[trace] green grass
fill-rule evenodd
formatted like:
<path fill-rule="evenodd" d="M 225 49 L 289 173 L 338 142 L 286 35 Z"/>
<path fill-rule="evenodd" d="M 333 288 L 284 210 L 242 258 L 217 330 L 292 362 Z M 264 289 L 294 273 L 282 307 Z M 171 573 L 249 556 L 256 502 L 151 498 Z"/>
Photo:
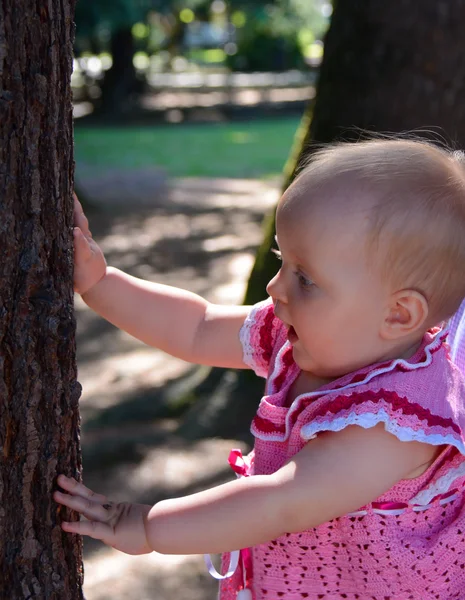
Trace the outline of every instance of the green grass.
<path fill-rule="evenodd" d="M 170 176 L 201 176 L 246 178 L 267 177 L 281 173 L 291 147 L 299 119 L 295 117 L 223 124 L 186 124 L 143 127 L 87 127 L 75 124 L 75 153 L 77 163 L 93 168 L 114 167 L 125 169 L 155 166 L 165 168 Z"/>

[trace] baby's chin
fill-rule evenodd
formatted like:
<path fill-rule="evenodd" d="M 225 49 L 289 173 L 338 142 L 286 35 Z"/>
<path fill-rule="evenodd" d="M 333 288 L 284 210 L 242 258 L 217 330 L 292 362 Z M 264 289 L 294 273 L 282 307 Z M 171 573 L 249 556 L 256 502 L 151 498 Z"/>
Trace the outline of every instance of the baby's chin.
<path fill-rule="evenodd" d="M 312 365 L 307 363 L 302 370 L 311 378 L 320 380 L 322 385 L 342 378 L 357 370 L 350 367 L 336 367 L 332 365 Z M 298 365 L 298 360 L 295 361 Z"/>
<path fill-rule="evenodd" d="M 295 363 L 310 379 L 322 381 L 321 385 L 328 383 L 341 378 L 362 368 L 367 365 L 362 365 L 358 366 L 353 363 L 341 364 L 336 365 L 333 363 L 329 364 L 325 364 L 313 359 L 313 356 L 309 354 L 307 349 L 303 349 L 299 343 L 299 338 L 293 327 L 289 325 L 287 333 L 288 340 L 292 346 L 293 356 Z"/>
<path fill-rule="evenodd" d="M 376 360 L 371 362 L 366 362 L 353 363 L 341 366 L 322 366 L 313 370 L 314 372 L 314 376 L 328 380 L 328 382 L 337 380 L 347 376 L 367 369 L 380 362 L 381 361 Z"/>
<path fill-rule="evenodd" d="M 299 364 L 299 360 L 295 356 L 295 351 L 294 353 L 294 359 L 297 365 L 305 375 L 311 385 L 312 388 L 315 389 L 328 384 L 339 378 L 337 374 L 333 375 L 331 371 L 314 367 L 308 363 L 308 361 L 304 364 Z"/>

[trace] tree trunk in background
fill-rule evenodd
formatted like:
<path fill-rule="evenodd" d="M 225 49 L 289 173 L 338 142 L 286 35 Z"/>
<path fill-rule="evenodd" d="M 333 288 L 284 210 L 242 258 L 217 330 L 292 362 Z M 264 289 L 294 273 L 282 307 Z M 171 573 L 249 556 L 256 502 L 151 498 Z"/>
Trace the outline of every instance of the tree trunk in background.
<path fill-rule="evenodd" d="M 399 132 L 420 128 L 432 130 L 432 134 L 425 133 L 426 137 L 442 136 L 459 147 L 465 147 L 465 72 L 464 45 L 465 0 L 400 0 L 393 2 L 382 0 L 334 0 L 334 12 L 326 38 L 323 62 L 321 67 L 312 117 L 310 107 L 304 117 L 300 131 L 285 171 L 284 189 L 291 183 L 301 156 L 311 151 L 311 144 L 331 142 L 338 139 L 357 140 L 363 135 L 360 130 L 384 132 Z M 229 396 L 218 401 L 215 410 L 216 390 L 212 395 L 209 408 L 195 407 L 196 417 L 204 425 L 202 431 L 214 435 L 215 430 L 247 431 L 259 398 L 257 391 L 260 387 L 247 371 L 227 376 L 234 379 Z M 265 235 L 249 280 L 245 303 L 252 304 L 266 297 L 265 286 L 280 266 L 270 251 L 274 238 L 274 214 L 265 220 Z"/>
<path fill-rule="evenodd" d="M 265 217 L 263 224 L 264 239 L 257 252 L 254 265 L 249 279 L 244 300 L 244 305 L 252 305 L 266 298 L 266 287 L 268 283 L 276 273 L 279 265 L 275 255 L 270 251 L 274 244 L 275 232 L 275 209 L 271 213 Z M 292 182 L 294 178 L 296 169 L 302 155 L 303 149 L 307 144 L 308 137 L 312 119 L 313 107 L 309 104 L 302 118 L 294 140 L 294 143 L 283 171 L 283 182 L 282 189 L 285 190 Z"/>
<path fill-rule="evenodd" d="M 100 117 L 107 117 L 112 118 L 125 116 L 135 107 L 137 97 L 140 91 L 140 83 L 137 78 L 136 71 L 133 62 L 135 49 L 131 26 L 114 31 L 111 40 L 111 51 L 113 64 L 110 70 L 106 72 L 102 87 L 102 96 L 100 101 L 97 106 L 96 114 Z"/>
<path fill-rule="evenodd" d="M 295 160 L 288 166 L 283 190 L 291 183 L 295 169 L 302 155 L 311 152 L 311 145 L 343 139 L 350 142 L 361 138 L 364 131 L 387 132 L 400 132 L 422 129 L 425 137 L 443 137 L 450 143 L 465 148 L 465 69 L 463 31 L 465 19 L 465 0 L 435 0 L 386 2 L 382 0 L 335 0 L 333 17 L 325 41 L 324 56 L 320 71 L 312 118 L 307 120 L 307 132 L 302 137 L 300 152 L 294 153 Z M 258 255 L 248 286 L 245 303 L 254 303 L 266 297 L 265 284 L 277 269 L 277 263 L 269 251 L 274 240 L 274 218 L 267 223 L 266 236 Z"/>
<path fill-rule="evenodd" d="M 80 388 L 76 381 L 75 344 L 72 286 L 72 189 L 73 181 L 71 77 L 74 0 L 52 0 L 32 3 L 26 0 L 3 0 L 0 4 L 0 221 L 2 245 L 0 271 L 0 598 L 7 600 L 82 600 L 82 575 L 81 544 L 78 537 L 63 534 L 59 525 L 64 513 L 52 500 L 57 472 L 79 475 L 81 466 L 80 455 L 78 403 Z"/>
<path fill-rule="evenodd" d="M 359 132 L 346 130 L 355 127 L 377 131 L 399 132 L 416 128 L 442 128 L 448 139 L 465 145 L 465 71 L 463 29 L 465 18 L 465 0 L 434 0 L 385 2 L 381 0 L 337 0 L 330 28 L 326 37 L 324 58 L 321 70 L 312 124 L 309 133 L 309 141 L 329 142 L 342 136 L 346 139 L 359 139 Z"/>

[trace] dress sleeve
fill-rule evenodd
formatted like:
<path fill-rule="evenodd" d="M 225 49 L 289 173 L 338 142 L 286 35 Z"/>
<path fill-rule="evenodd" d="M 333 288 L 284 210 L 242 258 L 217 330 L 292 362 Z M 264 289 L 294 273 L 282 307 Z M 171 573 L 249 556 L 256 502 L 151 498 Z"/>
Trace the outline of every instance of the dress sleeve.
<path fill-rule="evenodd" d="M 463 375 L 465 376 L 465 300 L 464 300 L 455 315 L 450 319 L 450 326 L 449 341 L 451 349 L 451 359 L 457 366 Z"/>
<path fill-rule="evenodd" d="M 269 403 L 260 404 L 254 424 L 264 437 L 283 440 L 291 436 L 296 440 L 307 441 L 324 431 L 339 431 L 350 425 L 357 425 L 367 429 L 382 423 L 386 430 L 402 441 L 417 441 L 437 446 L 442 445 L 454 446 L 465 457 L 465 381 L 462 374 L 450 358 L 449 348 L 446 342 L 447 330 L 426 332 L 421 345 L 414 356 L 371 365 L 344 376 L 314 391 L 302 394 L 295 399 L 286 414 L 284 429 L 280 423 L 276 429 Z"/>
<path fill-rule="evenodd" d="M 436 383 L 425 375 L 425 381 L 418 377 L 411 381 L 412 385 L 400 386 L 390 390 L 388 386 L 375 386 L 369 390 L 367 385 L 357 389 L 344 391 L 338 395 L 334 394 L 329 400 L 322 399 L 306 407 L 303 401 L 300 413 L 297 417 L 300 427 L 300 434 L 303 440 L 310 440 L 322 431 L 338 431 L 350 425 L 357 425 L 367 429 L 383 422 L 385 429 L 402 441 L 417 441 L 437 446 L 444 445 L 455 446 L 461 454 L 465 455 L 464 412 L 461 405 L 464 392 L 463 381 L 457 370 L 449 373 L 448 381 L 441 382 L 439 373 Z"/>
<path fill-rule="evenodd" d="M 277 338 L 278 332 L 283 326 L 282 322 L 274 315 L 274 307 L 271 299 L 268 299 L 253 306 L 251 311 L 244 322 L 240 332 L 240 338 L 243 350 L 243 361 L 259 376 L 267 378 Z"/>

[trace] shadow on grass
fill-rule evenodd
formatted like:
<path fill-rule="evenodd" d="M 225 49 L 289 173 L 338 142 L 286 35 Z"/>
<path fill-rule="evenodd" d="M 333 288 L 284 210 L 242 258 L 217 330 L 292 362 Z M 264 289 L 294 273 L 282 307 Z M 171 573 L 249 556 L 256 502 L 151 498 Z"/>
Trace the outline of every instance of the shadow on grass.
<path fill-rule="evenodd" d="M 201 384 L 208 378 L 209 368 L 193 366 L 183 375 L 160 387 L 136 388 L 131 390 L 120 398 L 118 403 L 101 410 L 96 410 L 93 416 L 87 419 L 83 427 L 84 434 L 90 434 L 88 439 L 92 439 L 92 432 L 100 431 L 100 446 L 113 429 L 122 424 L 126 427 L 136 424 L 144 425 L 155 420 L 164 419 L 175 419 L 184 413 L 197 399 L 192 390 L 201 390 Z M 141 439 L 138 433 L 136 439 Z M 89 452 L 89 446 L 84 451 Z M 117 436 L 121 442 L 121 435 Z M 94 460 L 92 465 L 97 466 Z"/>

